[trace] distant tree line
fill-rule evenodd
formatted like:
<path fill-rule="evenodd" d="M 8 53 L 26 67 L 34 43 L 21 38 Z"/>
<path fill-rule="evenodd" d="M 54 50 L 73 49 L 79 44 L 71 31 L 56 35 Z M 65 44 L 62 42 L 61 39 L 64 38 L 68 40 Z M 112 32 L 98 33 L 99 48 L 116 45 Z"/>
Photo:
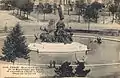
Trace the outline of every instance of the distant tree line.
<path fill-rule="evenodd" d="M 98 15 L 99 11 L 103 8 L 104 8 L 104 4 L 100 3 L 96 1 L 90 4 L 87 4 L 83 1 L 85 0 L 80 0 L 80 2 L 78 1 L 76 2 L 75 7 L 76 14 L 79 15 L 78 22 L 80 22 L 80 16 L 82 16 L 84 18 L 85 22 L 89 22 L 89 19 L 91 21 L 95 21 L 97 24 L 97 19 L 99 18 Z"/>
<path fill-rule="evenodd" d="M 88 27 L 90 24 L 90 22 L 94 22 L 97 23 L 98 21 L 98 19 L 100 15 L 100 13 L 104 13 L 104 14 L 109 12 L 109 15 L 113 16 L 112 17 L 111 23 L 115 22 L 114 21 L 118 23 L 120 23 L 120 0 L 114 0 L 114 3 L 110 3 L 107 5 L 103 3 L 100 3 L 96 1 L 90 4 L 87 4 L 83 1 L 85 0 L 79 0 L 81 1 L 77 1 L 75 4 L 75 9 L 76 13 L 78 16 L 78 22 L 80 22 L 80 18 L 82 15 L 82 19 L 83 18 L 85 22 L 88 22 Z M 104 15 L 103 18 L 105 18 Z M 104 19 L 103 22 L 104 24 Z M 89 27 L 88 28 L 89 30 Z"/>
<path fill-rule="evenodd" d="M 52 5 L 48 3 L 44 3 L 43 5 L 43 3 L 39 3 L 38 6 L 37 4 L 35 9 L 37 13 L 38 10 L 38 13 L 52 13 L 53 7 L 52 9 Z"/>
<path fill-rule="evenodd" d="M 16 9 L 17 10 L 17 14 L 16 12 L 17 16 L 19 14 L 21 16 L 23 10 L 24 14 L 23 12 L 24 16 L 23 14 L 24 17 L 26 13 L 28 19 L 28 15 L 31 14 L 29 13 L 33 11 L 34 2 L 30 0 L 2 0 L 2 4 L 3 2 L 5 4 L 5 8 L 6 6 L 9 10 L 11 8 L 13 11 L 14 14 Z"/>

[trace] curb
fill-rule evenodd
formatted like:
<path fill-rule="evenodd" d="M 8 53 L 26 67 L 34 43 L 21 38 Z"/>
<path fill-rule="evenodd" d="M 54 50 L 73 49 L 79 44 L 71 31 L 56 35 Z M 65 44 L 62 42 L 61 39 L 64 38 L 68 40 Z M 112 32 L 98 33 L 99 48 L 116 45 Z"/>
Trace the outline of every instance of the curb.
<path fill-rule="evenodd" d="M 120 42 L 120 39 L 116 39 L 104 37 L 100 36 L 99 37 L 101 37 L 102 40 L 106 40 L 113 41 Z M 92 38 L 96 39 L 98 37 L 93 36 L 87 36 L 77 35 L 73 35 L 74 37 L 87 38 Z"/>
<path fill-rule="evenodd" d="M 109 38 L 100 36 L 99 37 L 101 37 L 102 40 L 106 40 L 113 41 L 120 42 L 120 39 Z M 97 37 L 93 36 L 89 36 L 77 35 L 73 35 L 73 37 L 74 37 L 87 38 L 92 38 L 96 39 Z M 22 36 L 30 37 L 34 37 L 34 35 L 24 35 Z M 0 39 L 2 39 L 6 38 L 6 36 L 1 36 Z"/>

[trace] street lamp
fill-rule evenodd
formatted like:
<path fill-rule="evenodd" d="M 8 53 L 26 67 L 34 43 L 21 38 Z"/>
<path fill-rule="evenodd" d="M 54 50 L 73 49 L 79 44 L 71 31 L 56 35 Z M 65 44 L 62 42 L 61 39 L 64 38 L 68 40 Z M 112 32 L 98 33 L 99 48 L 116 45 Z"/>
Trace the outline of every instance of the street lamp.
<path fill-rule="evenodd" d="M 70 15 L 70 8 L 69 10 L 70 6 L 70 0 L 68 2 L 68 15 Z"/>

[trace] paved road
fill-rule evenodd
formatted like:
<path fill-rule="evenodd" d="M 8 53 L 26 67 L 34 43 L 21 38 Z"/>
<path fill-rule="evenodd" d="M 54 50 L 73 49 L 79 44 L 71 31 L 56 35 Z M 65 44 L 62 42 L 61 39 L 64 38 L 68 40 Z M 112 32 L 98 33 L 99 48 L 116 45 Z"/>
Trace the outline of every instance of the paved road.
<path fill-rule="evenodd" d="M 102 63 L 109 62 L 107 63 L 111 62 L 118 61 L 119 57 L 119 56 L 120 48 L 119 50 L 120 46 L 120 42 L 116 41 L 113 40 L 117 40 L 119 39 L 115 39 L 111 40 L 111 38 L 105 38 L 105 40 L 103 40 L 103 43 L 99 45 L 100 44 L 94 43 L 89 43 L 90 40 L 94 40 L 94 36 L 86 36 L 88 35 L 85 36 L 81 34 L 80 33 L 80 37 L 77 36 L 79 35 L 75 35 L 74 40 L 75 41 L 88 45 L 92 51 L 89 51 L 88 59 L 89 58 L 91 58 L 87 60 L 89 64 L 90 63 Z M 28 37 L 26 38 L 29 40 L 27 40 L 29 43 L 34 41 L 34 39 L 33 35 L 24 35 Z M 68 57 L 65 56 L 63 59 L 63 60 L 67 58 L 70 56 L 72 56 L 71 59 L 72 61 L 74 59 L 75 61 L 75 58 L 74 53 L 69 55 L 68 56 Z M 0 37 L 0 38 L 4 38 L 6 36 L 4 36 Z M 41 58 L 44 59 L 46 58 Z M 50 55 L 49 57 L 51 57 Z M 87 38 L 88 37 L 90 38 Z"/>
<path fill-rule="evenodd" d="M 94 43 L 89 43 L 88 45 L 89 40 L 88 38 L 83 38 L 75 37 L 74 40 L 75 41 L 85 44 L 90 46 L 89 47 L 93 50 L 91 51 L 89 51 L 87 58 L 87 60 L 86 60 L 88 64 L 101 64 L 110 63 L 114 63 L 119 61 L 120 43 L 118 42 L 111 41 L 105 40 L 103 40 L 103 43 L 99 45 L 100 44 Z M 63 61 L 67 61 L 66 60 L 72 61 L 73 64 L 76 60 L 75 59 L 75 54 L 73 53 L 64 55 L 62 54 L 59 55 L 55 54 L 37 54 L 36 52 L 32 52 L 30 53 L 31 59 L 31 63 L 35 63 L 48 64 L 51 58 L 53 61 L 53 59 L 57 61 L 59 64 Z M 120 67 L 119 65 L 116 65 L 112 66 L 105 66 L 91 67 L 87 67 L 89 68 L 93 71 L 88 75 L 96 77 L 106 75 L 114 74 L 115 72 L 119 72 L 119 67 Z M 29 38 L 29 42 L 33 42 L 33 39 L 35 38 L 27 37 Z M 21 61 L 25 63 L 27 61 L 23 61 L 22 59 L 18 60 Z M 77 58 L 79 59 L 79 54 L 77 54 Z"/>
<path fill-rule="evenodd" d="M 105 40 L 103 40 L 103 43 L 99 45 L 96 43 L 92 43 L 88 44 L 89 40 L 88 38 L 84 38 L 74 37 L 74 41 L 80 42 L 84 44 L 89 45 L 89 47 L 93 50 L 88 53 L 87 62 L 89 64 L 98 64 L 111 63 L 118 62 L 119 60 L 119 55 L 118 57 L 120 50 L 120 43 L 118 42 L 111 41 Z M 45 63 L 47 64 L 49 63 L 49 59 L 54 58 L 52 59 L 56 59 L 60 64 L 62 59 L 62 61 L 69 60 L 73 62 L 76 61 L 75 58 L 75 54 L 73 53 L 74 54 L 59 55 L 59 57 L 56 57 L 56 55 L 51 55 L 37 54 L 36 52 L 32 52 L 30 53 L 31 59 L 31 63 L 43 63 L 41 64 Z M 88 75 L 92 76 L 96 77 L 95 78 L 99 76 L 107 75 L 112 74 L 115 72 L 118 72 L 119 66 L 117 65 L 115 66 L 108 66 L 92 67 L 88 67 L 92 70 L 90 74 Z M 33 42 L 34 38 L 35 37 L 29 37 L 29 35 L 27 35 L 28 42 Z M 18 59 L 20 60 L 17 60 L 17 62 L 21 62 L 22 61 L 24 63 L 28 62 L 22 59 Z M 80 35 L 82 35 L 87 36 L 87 35 L 81 33 Z M 77 57 L 79 58 L 79 53 Z M 79 34 L 80 33 L 76 34 L 79 35 Z M 93 39 L 91 38 L 90 38 L 91 40 Z M 29 33 L 28 31 L 27 33 Z"/>

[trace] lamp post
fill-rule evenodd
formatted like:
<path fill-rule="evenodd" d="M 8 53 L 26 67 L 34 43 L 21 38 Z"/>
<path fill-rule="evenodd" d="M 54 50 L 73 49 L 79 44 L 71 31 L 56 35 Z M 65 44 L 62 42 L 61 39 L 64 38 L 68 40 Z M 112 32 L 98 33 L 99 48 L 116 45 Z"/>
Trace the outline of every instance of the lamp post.
<path fill-rule="evenodd" d="M 68 2 L 68 15 L 70 15 L 70 8 L 69 10 L 70 6 L 70 0 Z"/>

